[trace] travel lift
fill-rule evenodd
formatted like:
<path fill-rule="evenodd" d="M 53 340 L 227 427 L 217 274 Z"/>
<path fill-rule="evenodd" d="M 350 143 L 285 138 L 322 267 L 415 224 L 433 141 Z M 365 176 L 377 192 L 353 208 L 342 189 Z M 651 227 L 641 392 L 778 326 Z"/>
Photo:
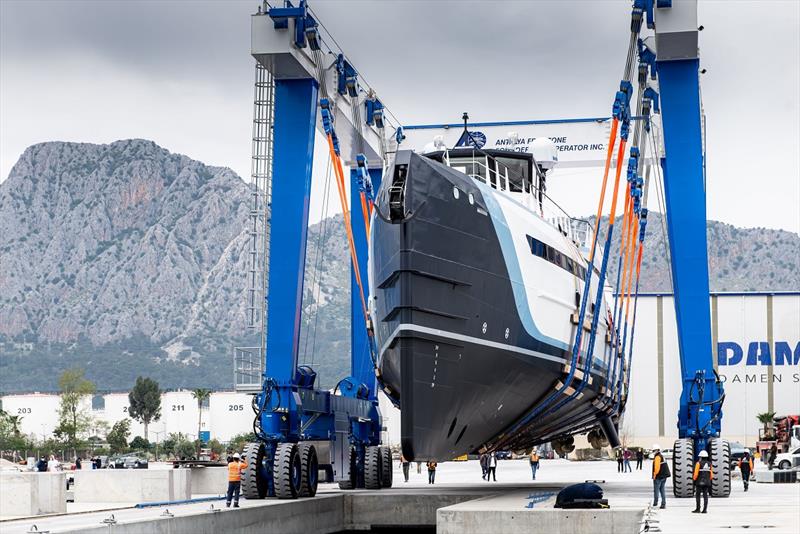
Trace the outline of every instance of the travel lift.
<path fill-rule="evenodd" d="M 341 52 L 323 52 L 318 23 L 304 0 L 296 8 L 287 0 L 282 8 L 265 7 L 252 17 L 251 52 L 257 61 L 254 133 L 254 170 L 255 183 L 253 212 L 265 214 L 264 259 L 269 278 L 264 339 L 259 355 L 264 366 L 254 404 L 257 414 L 254 429 L 259 441 L 245 447 L 247 466 L 241 489 L 247 498 L 312 496 L 316 491 L 319 470 L 345 490 L 360 487 L 375 489 L 392 485 L 391 452 L 380 444 L 381 421 L 373 359 L 374 349 L 365 312 L 368 288 L 365 280 L 371 191 L 379 188 L 387 151 L 385 110 L 373 91 L 362 90 L 357 73 Z M 692 467 L 700 450 L 708 450 L 715 472 L 712 495 L 727 496 L 730 491 L 730 448 L 720 437 L 724 391 L 713 366 L 707 260 L 703 118 L 700 98 L 697 13 L 697 1 L 634 0 L 631 26 L 633 53 L 614 103 L 610 155 L 618 125 L 622 125 L 618 157 L 621 166 L 631 115 L 631 63 L 638 52 L 640 92 L 655 112 L 661 107 L 664 152 L 661 156 L 683 388 L 678 416 L 679 439 L 675 442 L 673 462 L 673 491 L 679 498 L 692 496 Z M 344 209 L 351 255 L 351 323 L 365 328 L 351 327 L 351 376 L 340 381 L 333 393 L 314 388 L 316 375 L 309 367 L 297 366 L 315 127 L 326 135 Z M 630 207 L 637 206 L 636 215 L 622 224 L 634 247 L 638 229 L 640 259 L 647 212 L 639 198 L 642 194 L 641 159 L 634 142 L 629 163 Z M 349 205 L 363 213 L 364 225 L 350 221 L 343 182 L 342 160 L 351 167 Z M 655 34 L 655 42 L 638 36 L 644 18 Z M 658 79 L 658 94 L 653 87 L 641 91 L 649 69 L 651 79 Z M 617 432 L 607 419 L 602 426 L 607 437 Z M 397 124 L 393 142 L 403 141 L 402 128 Z M 265 104 L 273 107 L 271 112 L 258 112 Z M 630 271 L 632 277 L 634 253 L 630 253 Z"/>
<path fill-rule="evenodd" d="M 253 145 L 253 185 L 250 316 L 261 315 L 262 345 L 257 355 L 263 362 L 253 402 L 256 418 L 253 428 L 258 441 L 245 446 L 246 467 L 241 488 L 246 498 L 295 498 L 315 495 L 321 471 L 326 482 L 338 482 L 342 489 L 391 487 L 392 483 L 392 460 L 390 448 L 380 446 L 381 423 L 372 348 L 366 316 L 367 229 L 372 190 L 380 185 L 385 156 L 384 133 L 387 125 L 382 104 L 371 91 L 363 90 L 356 71 L 342 53 L 324 49 L 319 26 L 304 0 L 294 7 L 288 0 L 282 8 L 265 5 L 251 19 L 251 52 L 257 63 Z M 317 128 L 325 134 L 343 206 L 352 259 L 351 334 L 351 376 L 340 381 L 333 392 L 316 388 L 316 374 L 309 366 L 298 366 L 306 247 L 315 135 Z M 363 212 L 350 224 L 342 164 L 350 166 L 350 206 Z M 237 389 L 242 389 L 240 375 L 247 371 L 237 358 Z M 256 302 L 259 289 L 267 295 L 265 310 Z"/>

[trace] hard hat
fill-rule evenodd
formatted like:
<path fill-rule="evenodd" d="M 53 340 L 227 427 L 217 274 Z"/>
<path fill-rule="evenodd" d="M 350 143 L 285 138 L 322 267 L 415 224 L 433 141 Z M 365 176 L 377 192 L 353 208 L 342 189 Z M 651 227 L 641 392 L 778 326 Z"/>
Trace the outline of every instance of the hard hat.
<path fill-rule="evenodd" d="M 701 450 L 699 454 L 699 457 L 703 458 L 707 458 L 709 455 L 707 451 L 705 450 Z"/>
<path fill-rule="evenodd" d="M 657 444 L 653 444 L 651 448 L 654 450 L 660 451 L 660 446 Z"/>
<path fill-rule="evenodd" d="M 234 453 L 233 456 L 234 459 L 240 459 L 240 457 L 239 453 Z"/>

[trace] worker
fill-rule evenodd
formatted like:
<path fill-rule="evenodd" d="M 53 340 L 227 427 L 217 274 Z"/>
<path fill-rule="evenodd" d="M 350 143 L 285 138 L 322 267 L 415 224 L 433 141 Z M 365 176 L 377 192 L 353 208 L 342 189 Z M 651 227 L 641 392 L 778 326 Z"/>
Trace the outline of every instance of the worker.
<path fill-rule="evenodd" d="M 488 457 L 487 462 L 487 472 L 486 479 L 488 482 L 491 476 L 493 481 L 496 481 L 496 477 L 497 459 L 496 454 L 493 450 Z"/>
<path fill-rule="evenodd" d="M 39 472 L 46 472 L 47 470 L 47 462 L 45 458 L 41 457 L 36 464 L 36 471 Z"/>
<path fill-rule="evenodd" d="M 406 484 L 409 480 L 409 475 L 410 463 L 401 453 L 401 457 L 400 460 L 403 473 Z"/>
<path fill-rule="evenodd" d="M 754 469 L 753 462 L 752 458 L 750 456 L 749 451 L 746 451 L 743 457 L 738 461 L 738 466 L 742 474 L 742 478 L 744 486 L 744 491 L 747 492 L 749 487 L 749 481 L 752 473 Z"/>
<path fill-rule="evenodd" d="M 638 470 L 642 470 L 644 456 L 644 452 L 642 448 L 640 447 L 639 447 L 636 452 L 636 469 Z"/>
<path fill-rule="evenodd" d="M 428 477 L 428 483 L 430 484 L 434 484 L 437 465 L 437 462 L 433 461 L 428 461 L 427 463 Z"/>
<path fill-rule="evenodd" d="M 75 470 L 81 470 L 82 468 L 82 461 L 80 457 L 78 456 L 75 461 Z"/>
<path fill-rule="evenodd" d="M 532 480 L 536 480 L 536 474 L 538 470 L 540 461 L 540 457 L 537 449 L 535 447 L 531 453 L 529 459 L 530 464 L 532 473 Z"/>
<path fill-rule="evenodd" d="M 768 456 L 768 462 L 769 470 L 773 470 L 775 462 L 777 457 L 778 451 L 776 443 L 773 443 L 769 451 Z"/>
<path fill-rule="evenodd" d="M 482 453 L 479 457 L 479 462 L 482 472 L 482 479 L 485 480 L 487 479 L 488 469 L 487 463 L 488 461 L 488 456 L 486 453 Z"/>
<path fill-rule="evenodd" d="M 666 490 L 665 492 L 666 479 L 671 476 L 668 466 L 661 453 L 659 445 L 655 444 L 651 448 L 654 451 L 652 477 L 653 481 L 654 497 L 653 507 L 659 506 L 659 494 L 661 502 L 660 509 L 666 509 Z"/>
<path fill-rule="evenodd" d="M 709 493 L 713 478 L 713 469 L 706 449 L 699 452 L 699 457 L 694 467 L 693 478 L 695 486 L 696 507 L 692 513 L 707 513 Z M 701 512 L 700 507 L 700 499 L 702 494 L 703 500 L 703 508 Z"/>
<path fill-rule="evenodd" d="M 55 456 L 51 454 L 49 460 L 47 464 L 47 470 L 48 472 L 52 472 L 59 471 L 60 469 L 60 463 L 55 457 Z"/>
<path fill-rule="evenodd" d="M 242 461 L 239 454 L 235 453 L 229 460 L 228 465 L 228 486 L 226 498 L 226 506 L 230 508 L 232 499 L 233 501 L 233 507 L 238 509 L 241 486 L 241 478 L 242 472 L 247 466 L 246 462 Z"/>

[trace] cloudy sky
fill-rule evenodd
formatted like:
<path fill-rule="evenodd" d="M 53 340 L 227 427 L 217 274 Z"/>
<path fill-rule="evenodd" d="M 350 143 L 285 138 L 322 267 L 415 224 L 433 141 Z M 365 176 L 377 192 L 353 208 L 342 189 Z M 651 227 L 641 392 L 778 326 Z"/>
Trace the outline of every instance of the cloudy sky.
<path fill-rule="evenodd" d="M 249 55 L 249 17 L 259 2 L 163 1 L 0 1 L 0 181 L 5 178 L 23 150 L 31 144 L 51 140 L 104 142 L 133 137 L 150 138 L 163 146 L 211 164 L 229 166 L 243 176 L 248 176 L 252 95 L 252 61 Z M 456 122 L 465 109 L 477 121 L 606 116 L 622 70 L 628 34 L 630 2 L 521 1 L 517 2 L 345 1 L 315 0 L 311 5 L 359 70 L 397 117 L 406 124 Z M 736 1 L 708 0 L 700 2 L 701 42 L 703 96 L 707 119 L 707 178 L 709 218 L 747 227 L 763 226 L 800 232 L 800 67 L 800 1 Z M 569 189 L 589 192 L 574 202 L 573 209 L 586 214 L 599 179 L 595 171 L 570 177 Z"/>

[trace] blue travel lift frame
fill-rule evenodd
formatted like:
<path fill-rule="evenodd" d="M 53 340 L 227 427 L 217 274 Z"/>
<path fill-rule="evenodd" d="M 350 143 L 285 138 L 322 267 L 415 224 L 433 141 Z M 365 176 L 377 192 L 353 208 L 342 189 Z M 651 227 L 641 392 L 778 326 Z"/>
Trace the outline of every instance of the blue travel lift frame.
<path fill-rule="evenodd" d="M 366 328 L 358 327 L 365 323 L 354 277 L 351 289 L 351 376 L 340 381 L 333 392 L 316 388 L 316 373 L 308 366 L 298 366 L 298 359 L 314 146 L 319 110 L 319 83 L 311 73 L 287 64 L 286 54 L 258 55 L 255 48 L 270 47 L 285 40 L 291 53 L 310 44 L 318 46 L 317 25 L 303 0 L 297 7 L 288 2 L 281 8 L 268 8 L 253 17 L 253 54 L 274 76 L 274 139 L 269 247 L 266 354 L 262 390 L 255 395 L 257 441 L 245 447 L 245 459 L 250 464 L 244 474 L 243 490 L 247 498 L 311 496 L 303 488 L 313 477 L 314 494 L 320 471 L 325 473 L 322 481 L 337 482 L 344 488 L 364 487 L 368 449 L 380 446 L 382 423 L 377 396 L 377 385 Z M 360 205 L 359 172 L 357 167 L 350 171 L 350 205 L 353 212 L 353 232 L 361 273 L 367 273 L 367 238 Z M 303 451 L 313 444 L 317 460 L 308 468 Z M 368 171 L 375 189 L 380 185 L 382 167 Z M 271 19 L 275 35 L 265 32 L 265 20 Z M 373 123 L 376 115 L 370 114 L 367 124 Z M 295 31 L 286 39 L 290 27 Z M 313 35 L 314 42 L 303 37 Z"/>
<path fill-rule="evenodd" d="M 682 381 L 678 418 L 678 439 L 675 443 L 673 486 L 676 496 L 687 497 L 692 495 L 691 469 L 700 451 L 708 451 L 715 464 L 715 482 L 711 492 L 716 496 L 728 496 L 730 489 L 730 474 L 729 445 L 721 439 L 724 390 L 715 369 L 709 303 L 705 166 L 705 152 L 699 74 L 698 34 L 701 29 L 697 23 L 697 0 L 635 0 L 634 6 L 644 8 L 648 27 L 655 30 L 655 68 L 659 84 L 664 150 L 661 166 L 664 174 L 665 199 Z"/>

